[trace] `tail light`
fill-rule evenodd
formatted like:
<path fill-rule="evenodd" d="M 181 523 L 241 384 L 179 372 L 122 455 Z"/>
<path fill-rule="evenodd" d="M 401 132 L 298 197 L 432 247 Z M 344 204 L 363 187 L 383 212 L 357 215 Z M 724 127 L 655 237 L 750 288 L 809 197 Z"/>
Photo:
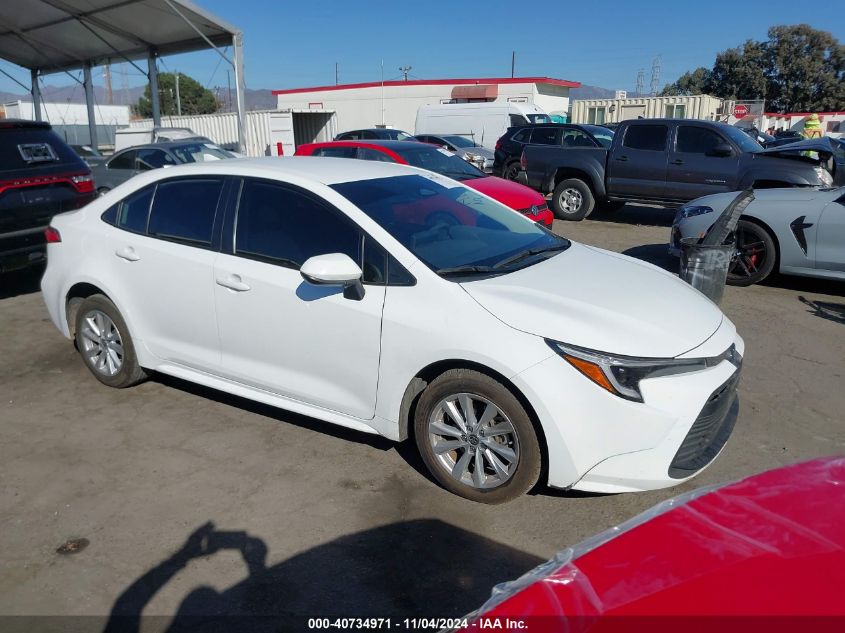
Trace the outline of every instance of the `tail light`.
<path fill-rule="evenodd" d="M 496 142 L 495 147 L 496 150 L 500 150 L 502 145 L 501 140 L 501 139 Z"/>
<path fill-rule="evenodd" d="M 58 230 L 51 226 L 48 226 L 44 232 L 44 236 L 48 244 L 61 242 L 61 236 Z"/>
<path fill-rule="evenodd" d="M 71 182 L 76 190 L 80 193 L 90 193 L 94 191 L 95 186 L 93 178 L 90 172 L 80 174 L 75 174 L 70 177 Z"/>
<path fill-rule="evenodd" d="M 523 170 L 525 170 L 527 165 L 524 151 L 523 151 L 520 158 L 520 165 Z"/>

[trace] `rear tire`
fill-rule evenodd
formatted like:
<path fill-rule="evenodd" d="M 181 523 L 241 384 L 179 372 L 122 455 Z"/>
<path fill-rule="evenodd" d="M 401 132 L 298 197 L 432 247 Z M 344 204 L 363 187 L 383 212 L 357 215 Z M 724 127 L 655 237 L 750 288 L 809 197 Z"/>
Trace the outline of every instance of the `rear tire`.
<path fill-rule="evenodd" d="M 561 181 L 555 188 L 551 200 L 552 210 L 557 218 L 570 221 L 579 221 L 590 215 L 595 206 L 595 197 L 589 186 L 580 179 L 573 178 Z"/>
<path fill-rule="evenodd" d="M 504 167 L 502 177 L 507 180 L 516 181 L 521 168 L 519 161 L 512 161 Z"/>
<path fill-rule="evenodd" d="M 483 503 L 496 504 L 513 500 L 531 489 L 538 482 L 542 461 L 540 444 L 532 421 L 523 406 L 510 390 L 491 377 L 468 369 L 448 370 L 431 382 L 421 395 L 416 409 L 414 423 L 415 439 L 420 455 L 434 478 L 447 490 L 466 499 Z"/>
<path fill-rule="evenodd" d="M 726 281 L 728 285 L 746 287 L 760 282 L 767 278 L 773 270 L 777 259 L 777 247 L 772 237 L 767 230 L 758 224 L 745 220 L 740 220 L 736 227 L 737 249 L 735 256 L 731 262 Z"/>
<path fill-rule="evenodd" d="M 146 379 L 150 374 L 139 365 L 132 340 L 125 322 L 118 310 L 108 298 L 100 294 L 95 294 L 84 299 L 76 311 L 75 328 L 75 340 L 76 346 L 86 366 L 99 381 L 108 386 L 116 388 L 124 388 L 132 386 Z"/>

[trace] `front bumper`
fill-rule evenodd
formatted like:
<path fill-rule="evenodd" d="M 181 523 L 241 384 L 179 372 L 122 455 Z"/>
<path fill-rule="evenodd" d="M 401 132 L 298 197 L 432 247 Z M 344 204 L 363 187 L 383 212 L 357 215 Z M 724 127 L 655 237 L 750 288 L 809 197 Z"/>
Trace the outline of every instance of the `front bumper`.
<path fill-rule="evenodd" d="M 529 398 L 542 424 L 549 456 L 548 481 L 549 486 L 604 493 L 642 491 L 674 486 L 695 475 L 712 462 L 725 445 L 734 427 L 738 412 L 736 389 L 740 370 L 727 360 L 705 370 L 644 380 L 641 385 L 644 402 L 640 403 L 622 399 L 593 384 L 558 356 L 554 356 L 517 375 L 513 380 Z M 719 330 L 693 356 L 716 355 L 734 342 L 741 354 L 745 351 L 742 341 L 730 325 Z M 710 350 L 711 343 L 720 347 L 719 351 Z"/>

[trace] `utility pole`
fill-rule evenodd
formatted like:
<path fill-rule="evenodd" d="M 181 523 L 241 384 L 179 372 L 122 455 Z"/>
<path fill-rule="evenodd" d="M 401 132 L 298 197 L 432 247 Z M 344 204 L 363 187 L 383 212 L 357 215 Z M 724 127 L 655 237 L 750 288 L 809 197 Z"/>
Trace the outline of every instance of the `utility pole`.
<path fill-rule="evenodd" d="M 177 115 L 180 116 L 182 115 L 181 106 L 180 91 L 179 87 L 180 73 L 177 71 L 175 74 L 176 99 L 177 107 Z"/>
<path fill-rule="evenodd" d="M 381 124 L 383 128 L 385 125 L 385 108 L 384 85 L 384 62 L 382 59 L 381 64 L 381 100 L 382 120 Z"/>
<path fill-rule="evenodd" d="M 230 72 L 231 71 L 227 70 L 227 111 L 231 111 L 231 89 Z"/>
<path fill-rule="evenodd" d="M 335 64 L 335 85 L 339 85 L 339 65 L 337 61 Z"/>
<path fill-rule="evenodd" d="M 412 68 L 412 66 L 408 66 L 406 67 L 399 67 L 399 71 L 403 73 L 404 79 L 404 81 L 408 81 L 408 74 L 409 72 Z"/>
<path fill-rule="evenodd" d="M 515 74 L 515 51 L 512 51 L 511 75 L 511 78 L 514 78 Z"/>
<path fill-rule="evenodd" d="M 113 104 L 113 94 L 111 77 L 110 68 L 110 64 L 105 64 L 103 71 L 104 86 L 105 92 L 106 104 L 111 105 Z"/>
<path fill-rule="evenodd" d="M 641 98 L 644 88 L 644 69 L 639 69 L 636 80 L 636 96 Z"/>

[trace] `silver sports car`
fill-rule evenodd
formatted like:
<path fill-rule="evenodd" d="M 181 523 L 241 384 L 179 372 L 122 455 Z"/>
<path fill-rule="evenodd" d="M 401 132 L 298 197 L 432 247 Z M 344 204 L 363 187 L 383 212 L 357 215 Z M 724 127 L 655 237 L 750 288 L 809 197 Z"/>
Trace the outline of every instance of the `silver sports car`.
<path fill-rule="evenodd" d="M 786 274 L 845 280 L 845 187 L 831 188 L 796 188 L 755 190 L 755 198 L 742 214 L 736 232 L 737 246 L 728 275 L 727 284 L 745 286 L 762 281 L 777 267 L 779 272 Z M 681 238 L 702 237 L 737 194 L 730 192 L 701 197 L 688 203 L 678 210 L 672 225 L 669 252 L 679 256 Z"/>

